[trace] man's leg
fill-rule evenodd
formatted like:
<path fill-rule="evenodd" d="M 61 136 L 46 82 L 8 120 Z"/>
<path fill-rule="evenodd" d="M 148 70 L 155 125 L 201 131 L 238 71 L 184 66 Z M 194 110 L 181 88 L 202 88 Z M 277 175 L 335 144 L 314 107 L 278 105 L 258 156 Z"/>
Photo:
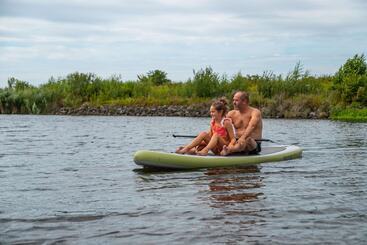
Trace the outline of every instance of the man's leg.
<path fill-rule="evenodd" d="M 257 143 L 254 139 L 250 138 L 248 138 L 248 142 L 246 146 L 245 152 L 249 152 L 254 151 L 257 147 Z"/>
<path fill-rule="evenodd" d="M 222 152 L 220 154 L 224 156 L 228 155 L 233 153 L 240 152 L 244 151 L 246 148 L 247 143 L 247 139 L 244 140 L 240 139 L 233 145 L 225 146 L 224 145 Z"/>
<path fill-rule="evenodd" d="M 225 156 L 234 153 L 243 152 L 245 153 L 250 151 L 256 148 L 257 146 L 257 144 L 255 140 L 251 138 L 246 138 L 245 140 L 241 140 L 237 141 L 235 145 L 231 146 L 224 146 L 222 151 L 221 154 L 221 155 Z"/>

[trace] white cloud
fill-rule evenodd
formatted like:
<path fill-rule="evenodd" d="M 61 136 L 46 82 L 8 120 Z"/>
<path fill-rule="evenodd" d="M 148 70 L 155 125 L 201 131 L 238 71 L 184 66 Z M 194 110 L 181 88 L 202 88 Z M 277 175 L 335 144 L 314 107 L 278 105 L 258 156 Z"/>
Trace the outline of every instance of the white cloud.
<path fill-rule="evenodd" d="M 133 79 L 137 76 L 133 72 L 142 73 L 158 67 L 168 72 L 175 79 L 184 79 L 191 75 L 191 69 L 201 66 L 211 65 L 219 71 L 230 72 L 244 69 L 254 73 L 262 71 L 273 65 L 275 73 L 289 70 L 297 60 L 310 60 L 311 68 L 316 71 L 324 71 L 333 67 L 337 69 L 343 60 L 356 53 L 366 52 L 367 29 L 364 23 L 367 16 L 365 1 L 355 0 L 318 1 L 314 0 L 278 0 L 274 1 L 262 0 L 231 1 L 217 0 L 186 1 L 174 0 L 131 1 L 107 0 L 103 1 L 91 0 L 64 1 L 28 0 L 0 0 L 0 68 L 0 88 L 7 77 L 20 74 L 25 81 L 34 79 L 23 74 L 24 64 L 28 64 L 37 76 L 46 80 L 57 69 L 70 73 L 69 69 L 87 69 L 91 72 L 112 72 L 127 71 L 126 78 Z M 329 64 L 319 62 L 321 55 L 323 60 L 329 58 Z"/>

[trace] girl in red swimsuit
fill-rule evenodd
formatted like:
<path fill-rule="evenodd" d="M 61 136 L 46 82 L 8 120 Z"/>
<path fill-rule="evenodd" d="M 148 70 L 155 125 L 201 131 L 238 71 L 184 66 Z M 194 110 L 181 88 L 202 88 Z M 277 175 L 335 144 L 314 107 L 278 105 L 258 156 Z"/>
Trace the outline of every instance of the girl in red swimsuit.
<path fill-rule="evenodd" d="M 211 151 L 218 156 L 224 145 L 234 144 L 235 140 L 235 131 L 231 119 L 225 117 L 227 112 L 227 104 L 226 99 L 222 98 L 212 104 L 210 108 L 210 114 L 212 119 L 210 123 L 210 128 L 208 132 L 202 132 L 189 144 L 183 147 L 179 147 L 176 151 L 176 153 L 187 154 L 207 155 L 209 151 Z"/>

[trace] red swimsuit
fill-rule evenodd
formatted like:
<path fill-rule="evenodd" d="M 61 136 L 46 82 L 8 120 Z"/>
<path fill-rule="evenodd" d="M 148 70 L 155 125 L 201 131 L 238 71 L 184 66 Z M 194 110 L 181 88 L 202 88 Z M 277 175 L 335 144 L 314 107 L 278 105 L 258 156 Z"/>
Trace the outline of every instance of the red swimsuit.
<path fill-rule="evenodd" d="M 232 120 L 229 118 L 223 118 L 220 124 L 221 124 L 220 126 L 216 125 L 214 120 L 212 120 L 210 126 L 211 124 L 211 132 L 212 134 L 216 133 L 217 134 L 223 138 L 227 140 L 229 140 L 229 136 L 227 131 L 225 127 L 224 126 L 224 120 Z"/>

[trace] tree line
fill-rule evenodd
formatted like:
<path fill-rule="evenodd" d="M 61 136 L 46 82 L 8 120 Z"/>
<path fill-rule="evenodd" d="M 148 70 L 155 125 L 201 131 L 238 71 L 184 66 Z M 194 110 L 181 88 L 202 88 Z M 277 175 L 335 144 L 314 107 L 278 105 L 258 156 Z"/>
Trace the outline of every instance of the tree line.
<path fill-rule="evenodd" d="M 136 81 L 123 81 L 120 75 L 107 78 L 102 78 L 92 73 L 72 73 L 64 77 L 57 78 L 51 77 L 47 83 L 38 86 L 34 86 L 27 82 L 12 77 L 7 80 L 8 87 L 0 88 L 0 113 L 37 114 L 51 114 L 63 107 L 70 107 L 75 108 L 80 106 L 84 103 L 88 103 L 94 106 L 106 105 L 138 105 L 142 106 L 159 105 L 187 105 L 205 102 L 217 97 L 224 96 L 230 98 L 232 93 L 237 90 L 244 90 L 250 93 L 252 104 L 261 108 L 280 105 L 285 102 L 299 106 L 318 107 L 323 107 L 332 112 L 338 113 L 342 110 L 352 109 L 365 110 L 367 106 L 367 66 L 364 54 L 356 54 L 345 62 L 334 75 L 315 76 L 304 70 L 300 62 L 296 64 L 292 71 L 285 76 L 277 75 L 267 70 L 260 75 L 245 75 L 238 73 L 231 76 L 221 75 L 216 72 L 210 67 L 203 68 L 197 71 L 193 71 L 193 77 L 183 82 L 174 82 L 169 79 L 166 72 L 159 70 L 154 70 L 138 76 Z"/>

